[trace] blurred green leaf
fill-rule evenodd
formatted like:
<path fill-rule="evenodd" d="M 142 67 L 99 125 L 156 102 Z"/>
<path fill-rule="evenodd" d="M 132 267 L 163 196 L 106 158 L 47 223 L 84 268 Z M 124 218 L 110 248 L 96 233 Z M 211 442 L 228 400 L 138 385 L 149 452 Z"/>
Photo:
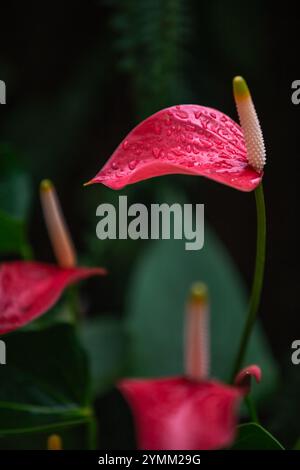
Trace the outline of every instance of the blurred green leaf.
<path fill-rule="evenodd" d="M 31 198 L 31 193 L 30 178 L 20 168 L 15 154 L 9 145 L 0 144 L 0 237 L 0 254 L 16 254 L 20 256 L 27 257 L 31 257 L 31 250 L 27 239 L 26 226 Z"/>
<path fill-rule="evenodd" d="M 296 443 L 293 448 L 293 450 L 300 450 L 300 437 L 296 442 Z"/>
<path fill-rule="evenodd" d="M 4 178 L 0 179 L 0 208 L 5 212 L 13 217 L 23 220 L 26 220 L 29 210 L 31 198 L 31 191 L 30 180 L 28 176 L 23 173 L 18 172 L 9 175 Z"/>
<path fill-rule="evenodd" d="M 199 251 L 185 251 L 184 241 L 178 240 L 158 241 L 152 244 L 139 260 L 130 283 L 127 307 L 127 328 L 131 341 L 130 363 L 132 376 L 159 376 L 183 373 L 183 342 L 184 312 L 186 297 L 192 283 L 200 279 L 208 285 L 211 301 L 211 375 L 222 380 L 228 380 L 237 351 L 247 309 L 247 300 L 243 286 L 231 259 L 218 239 L 206 223 L 204 248 Z M 249 346 L 246 363 L 259 363 L 263 372 L 263 379 L 257 390 L 260 394 L 269 392 L 273 385 L 276 377 L 276 368 L 265 339 L 259 326 L 256 327 Z"/>
<path fill-rule="evenodd" d="M 236 450 L 284 450 L 284 447 L 280 444 L 276 438 L 272 436 L 269 432 L 260 425 L 256 423 L 248 423 L 238 426 L 238 434 L 235 442 L 231 449 Z"/>
<path fill-rule="evenodd" d="M 22 331 L 38 331 L 61 324 L 68 324 L 74 327 L 74 314 L 66 297 L 67 297 L 68 290 L 67 288 L 66 294 L 62 298 L 58 300 L 56 304 L 45 313 L 39 317 L 22 327 Z"/>
<path fill-rule="evenodd" d="M 77 450 L 90 448 L 88 440 L 89 438 L 86 422 L 75 424 L 69 423 L 63 426 L 53 426 L 47 430 L 41 431 L 41 430 L 29 432 L 23 432 L 10 436 L 8 435 L 0 438 L 0 450 L 47 450 L 47 441 L 50 434 L 59 434 L 62 440 L 63 450 Z"/>
<path fill-rule="evenodd" d="M 123 371 L 126 359 L 126 338 L 123 327 L 122 322 L 113 316 L 99 316 L 87 322 L 86 322 L 81 330 L 81 338 L 90 359 L 93 388 L 95 394 L 104 392 L 119 378 Z"/>
<path fill-rule="evenodd" d="M 11 145 L 3 143 L 0 143 L 0 209 L 12 217 L 25 221 L 27 217 L 31 200 L 31 185 L 30 178 L 24 169 L 16 153 Z"/>
<path fill-rule="evenodd" d="M 91 420 L 91 411 L 89 407 L 90 393 L 90 383 L 85 354 L 80 345 L 73 327 L 61 324 L 50 328 L 35 332 L 17 332 L 4 337 L 7 351 L 7 365 L 0 367 L 0 447 L 1 445 L 1 437 L 37 431 L 49 431 L 71 425 L 87 423 Z"/>
<path fill-rule="evenodd" d="M 7 215 L 7 214 L 0 210 L 0 254 L 12 253 L 19 254 L 23 254 L 23 249 L 27 244 L 25 233 L 24 223 L 20 220 Z"/>

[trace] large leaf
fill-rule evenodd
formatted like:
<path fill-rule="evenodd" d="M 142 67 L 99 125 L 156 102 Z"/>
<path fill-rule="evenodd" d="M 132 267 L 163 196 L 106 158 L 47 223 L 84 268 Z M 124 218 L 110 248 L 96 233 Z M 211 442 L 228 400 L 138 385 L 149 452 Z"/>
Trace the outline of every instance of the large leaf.
<path fill-rule="evenodd" d="M 0 367 L 0 447 L 2 437 L 40 431 L 49 432 L 59 429 L 63 429 L 71 425 L 88 423 L 91 419 L 91 412 L 89 407 L 90 393 L 90 384 L 86 358 L 72 326 L 60 324 L 37 332 L 18 332 L 5 337 L 7 356 L 7 364 Z"/>
<path fill-rule="evenodd" d="M 91 368 L 93 391 L 96 394 L 104 391 L 118 379 L 124 370 L 126 359 L 126 338 L 121 320 L 112 316 L 100 316 L 85 323 L 81 331 L 81 338 L 88 354 L 90 360 Z"/>
<path fill-rule="evenodd" d="M 187 293 L 191 284 L 197 280 L 204 281 L 209 287 L 211 302 L 211 376 L 228 381 L 238 347 L 247 309 L 247 298 L 239 276 L 229 256 L 220 242 L 206 224 L 204 249 L 197 251 L 185 251 L 184 242 L 180 240 L 158 241 L 153 243 L 138 262 L 129 289 L 130 294 L 127 304 L 127 328 L 131 338 L 131 356 L 132 376 L 159 376 L 183 373 L 183 332 L 184 310 Z M 258 390 L 262 392 L 269 392 L 276 376 L 276 369 L 265 339 L 259 326 L 257 326 L 248 349 L 246 363 L 258 363 L 262 367 L 263 379 Z"/>
<path fill-rule="evenodd" d="M 273 436 L 265 429 L 261 425 L 254 423 L 248 423 L 238 426 L 238 434 L 235 442 L 232 448 L 234 450 L 284 450 L 284 447 L 279 443 L 277 439 Z"/>

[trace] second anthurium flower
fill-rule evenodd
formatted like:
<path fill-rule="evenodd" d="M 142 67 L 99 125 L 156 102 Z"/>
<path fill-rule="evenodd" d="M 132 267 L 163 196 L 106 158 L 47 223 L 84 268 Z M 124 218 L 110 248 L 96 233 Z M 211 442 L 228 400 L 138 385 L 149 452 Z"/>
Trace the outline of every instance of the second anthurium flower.
<path fill-rule="evenodd" d="M 128 402 L 133 414 L 138 445 L 139 449 L 164 450 L 206 450 L 223 448 L 231 445 L 235 438 L 237 421 L 237 412 L 241 399 L 250 392 L 251 377 L 255 378 L 258 383 L 261 378 L 261 372 L 259 367 L 255 365 L 246 367 L 236 376 L 234 385 L 230 386 L 219 382 L 209 377 L 209 304 L 206 286 L 202 284 L 196 284 L 192 289 L 187 305 L 185 335 L 184 339 L 185 351 L 185 376 L 150 379 L 124 379 L 118 385 L 121 392 Z"/>
<path fill-rule="evenodd" d="M 102 275 L 106 273 L 105 269 L 96 267 L 76 267 L 76 255 L 53 184 L 46 179 L 41 185 L 41 199 L 46 223 L 57 261 L 57 265 L 53 265 L 34 261 L 15 261 L 0 263 L 0 334 L 4 334 L 15 330 L 27 324 L 45 313 L 53 306 L 67 286 L 94 275 Z"/>

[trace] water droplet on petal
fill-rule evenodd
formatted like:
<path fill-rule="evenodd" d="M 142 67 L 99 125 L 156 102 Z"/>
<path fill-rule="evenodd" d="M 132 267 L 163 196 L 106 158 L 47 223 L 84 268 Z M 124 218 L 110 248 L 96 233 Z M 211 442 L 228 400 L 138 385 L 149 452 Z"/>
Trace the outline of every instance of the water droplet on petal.
<path fill-rule="evenodd" d="M 137 164 L 137 161 L 135 160 L 131 160 L 128 165 L 128 166 L 130 170 L 134 170 Z"/>
<path fill-rule="evenodd" d="M 152 152 L 152 153 L 154 157 L 155 158 L 159 158 L 160 149 L 156 147 L 153 147 Z"/>
<path fill-rule="evenodd" d="M 125 140 L 122 145 L 123 150 L 127 150 L 129 146 L 129 144 L 128 140 Z"/>
<path fill-rule="evenodd" d="M 185 126 L 186 130 L 191 131 L 191 132 L 195 131 L 195 126 L 192 124 L 186 124 Z"/>
<path fill-rule="evenodd" d="M 114 170 L 118 170 L 119 168 L 119 166 L 114 160 L 111 164 L 111 168 Z"/>

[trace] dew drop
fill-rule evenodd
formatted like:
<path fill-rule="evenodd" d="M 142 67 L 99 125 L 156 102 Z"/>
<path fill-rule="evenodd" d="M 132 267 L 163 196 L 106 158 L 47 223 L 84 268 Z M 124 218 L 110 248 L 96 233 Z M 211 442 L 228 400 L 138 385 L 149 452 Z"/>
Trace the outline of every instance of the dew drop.
<path fill-rule="evenodd" d="M 167 132 L 167 136 L 171 136 L 172 133 L 171 129 L 168 129 Z"/>
<path fill-rule="evenodd" d="M 115 162 L 113 161 L 111 164 L 111 168 L 114 170 L 118 170 L 119 169 L 119 165 Z"/>
<path fill-rule="evenodd" d="M 153 147 L 152 149 L 152 153 L 154 157 L 155 158 L 159 158 L 160 149 L 156 147 Z"/>
<path fill-rule="evenodd" d="M 122 145 L 123 150 L 127 150 L 129 146 L 129 144 L 128 140 L 125 140 Z"/>
<path fill-rule="evenodd" d="M 176 106 L 176 116 L 180 118 L 181 119 L 187 119 L 188 117 L 188 113 L 186 111 L 182 110 L 180 106 Z"/>
<path fill-rule="evenodd" d="M 137 161 L 135 160 L 131 160 L 128 165 L 128 166 L 130 170 L 134 170 L 137 164 Z"/>
<path fill-rule="evenodd" d="M 187 131 L 191 131 L 191 132 L 195 131 L 195 126 L 191 124 L 186 124 L 185 127 Z"/>

